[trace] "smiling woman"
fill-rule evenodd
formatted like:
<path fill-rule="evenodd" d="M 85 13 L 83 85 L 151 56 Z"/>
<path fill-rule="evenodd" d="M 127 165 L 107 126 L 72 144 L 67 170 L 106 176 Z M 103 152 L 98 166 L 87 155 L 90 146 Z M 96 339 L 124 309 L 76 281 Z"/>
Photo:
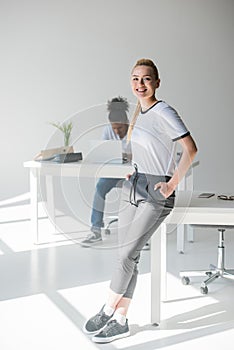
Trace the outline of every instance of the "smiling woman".
<path fill-rule="evenodd" d="M 157 68 L 151 60 L 142 59 L 137 62 L 132 71 L 131 78 L 131 86 L 133 94 L 137 97 L 138 103 L 128 131 L 128 141 L 131 141 L 133 162 L 135 166 L 135 172 L 126 176 L 127 180 L 123 183 L 119 213 L 118 230 L 118 240 L 119 244 L 117 265 L 111 281 L 108 297 L 104 307 L 84 325 L 84 331 L 89 334 L 94 334 L 93 341 L 99 343 L 112 341 L 130 335 L 129 329 L 126 317 L 136 285 L 138 272 L 138 265 L 141 250 L 164 220 L 170 213 L 174 205 L 175 190 L 180 180 L 184 177 L 194 158 L 197 150 L 189 131 L 176 111 L 166 103 L 157 99 L 155 93 L 160 84 L 160 81 Z M 177 141 L 182 146 L 183 152 L 177 168 L 175 158 L 175 146 Z"/>

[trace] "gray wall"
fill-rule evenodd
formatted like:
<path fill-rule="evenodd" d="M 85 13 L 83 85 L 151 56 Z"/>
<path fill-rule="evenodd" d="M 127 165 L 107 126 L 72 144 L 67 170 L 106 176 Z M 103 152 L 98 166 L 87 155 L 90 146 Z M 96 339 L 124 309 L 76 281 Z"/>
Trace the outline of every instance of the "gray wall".
<path fill-rule="evenodd" d="M 138 0 L 84 0 L 43 0 L 39 1 L 27 0 L 0 0 L 1 63 L 0 68 L 1 167 L 0 201 L 24 193 L 29 189 L 28 172 L 23 166 L 23 161 L 31 159 L 36 153 L 47 145 L 55 130 L 47 122 L 54 121 L 63 121 L 78 112 L 87 113 L 88 124 L 92 121 L 88 115 L 87 109 L 93 109 L 98 105 L 103 105 L 107 99 L 119 94 L 127 97 L 131 102 L 135 103 L 129 84 L 130 69 L 138 58 L 147 57 L 153 59 L 158 65 L 162 82 L 158 95 L 178 110 L 189 127 L 198 144 L 200 165 L 194 172 L 194 189 L 221 192 L 233 192 L 233 175 L 234 171 L 233 142 L 234 119 L 232 114 L 233 94 L 233 65 L 234 59 L 233 36 L 234 0 L 228 0 Z"/>

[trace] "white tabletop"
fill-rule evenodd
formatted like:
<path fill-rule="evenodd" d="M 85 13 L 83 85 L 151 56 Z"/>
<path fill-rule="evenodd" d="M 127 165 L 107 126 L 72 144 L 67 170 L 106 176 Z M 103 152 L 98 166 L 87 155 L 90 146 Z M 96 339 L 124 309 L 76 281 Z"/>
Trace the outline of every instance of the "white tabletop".
<path fill-rule="evenodd" d="M 131 164 L 127 163 L 122 164 L 120 163 L 89 163 L 82 161 L 78 162 L 66 163 L 57 163 L 46 161 L 28 161 L 24 163 L 24 167 L 40 171 L 40 175 L 55 175 L 77 177 L 102 177 L 121 178 L 125 178 L 126 175 L 133 172 L 134 168 Z"/>
<path fill-rule="evenodd" d="M 217 194 L 210 198 L 200 198 L 198 197 L 201 192 L 178 191 L 176 196 L 175 207 L 170 215 L 166 218 L 166 223 L 170 223 L 197 224 L 195 223 L 204 224 L 219 224 L 234 225 L 234 201 L 226 200 L 222 200 L 217 198 Z"/>

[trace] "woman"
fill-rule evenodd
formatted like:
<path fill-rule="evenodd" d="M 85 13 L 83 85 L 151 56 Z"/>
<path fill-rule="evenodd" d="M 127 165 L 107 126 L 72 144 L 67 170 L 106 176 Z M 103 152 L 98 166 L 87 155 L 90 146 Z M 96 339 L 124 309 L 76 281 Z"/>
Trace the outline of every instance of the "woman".
<path fill-rule="evenodd" d="M 175 110 L 163 101 L 157 100 L 155 93 L 160 84 L 157 67 L 150 59 L 142 59 L 137 62 L 132 71 L 131 78 L 131 85 L 133 93 L 138 99 L 137 107 L 128 131 L 128 140 L 131 140 L 133 162 L 135 166 L 135 173 L 127 176 L 127 180 L 123 186 L 119 216 L 119 245 L 117 266 L 111 281 L 108 297 L 100 312 L 87 321 L 84 327 L 84 331 L 89 334 L 94 334 L 92 341 L 97 342 L 107 342 L 124 337 L 130 334 L 126 316 L 135 289 L 137 277 L 137 266 L 140 256 L 140 251 L 172 209 L 174 205 L 175 189 L 189 168 L 195 156 L 197 149 L 194 141 L 185 125 Z M 181 146 L 183 151 L 177 168 L 174 160 L 175 148 L 177 141 Z"/>

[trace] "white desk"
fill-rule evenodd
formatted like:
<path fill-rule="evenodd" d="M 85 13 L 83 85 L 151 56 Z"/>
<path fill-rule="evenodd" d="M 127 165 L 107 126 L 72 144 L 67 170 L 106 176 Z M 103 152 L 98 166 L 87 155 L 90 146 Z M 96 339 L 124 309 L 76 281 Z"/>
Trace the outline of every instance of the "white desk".
<path fill-rule="evenodd" d="M 177 193 L 176 205 L 175 206 L 171 213 L 157 231 L 151 238 L 151 319 L 152 323 L 159 323 L 161 314 L 160 308 L 161 306 L 161 296 L 164 298 L 166 294 L 166 229 L 167 224 L 199 224 L 228 225 L 234 225 L 234 201 L 226 201 L 217 199 L 217 195 L 208 199 L 203 199 L 197 198 L 198 194 L 199 193 L 184 191 Z"/>
<path fill-rule="evenodd" d="M 38 198 L 39 186 L 38 181 L 41 175 L 45 177 L 46 181 L 47 203 L 51 217 L 51 221 L 55 223 L 55 212 L 53 186 L 53 176 L 70 177 L 74 177 L 78 178 L 80 177 L 93 178 L 98 177 L 121 178 L 125 178 L 126 174 L 134 172 L 134 167 L 129 164 L 97 164 L 99 163 L 92 164 L 81 162 L 68 163 L 60 164 L 49 162 L 28 161 L 24 163 L 24 167 L 31 169 L 30 170 L 30 188 L 31 210 L 31 219 L 32 231 L 35 243 L 38 243 L 39 236 L 38 227 Z"/>

